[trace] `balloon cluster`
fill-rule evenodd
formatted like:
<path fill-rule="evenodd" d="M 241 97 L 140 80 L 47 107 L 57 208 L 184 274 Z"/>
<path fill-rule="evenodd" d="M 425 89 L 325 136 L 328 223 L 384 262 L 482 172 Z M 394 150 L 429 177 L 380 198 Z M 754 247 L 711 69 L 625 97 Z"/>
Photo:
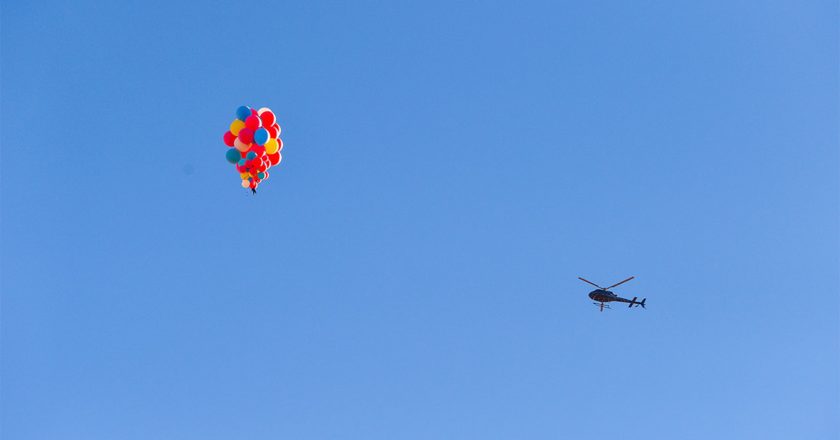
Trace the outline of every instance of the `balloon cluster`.
<path fill-rule="evenodd" d="M 225 132 L 223 136 L 224 143 L 231 148 L 226 151 L 226 160 L 234 165 L 242 180 L 242 188 L 249 188 L 255 192 L 260 183 L 269 178 L 268 169 L 280 163 L 283 144 L 280 137 L 281 130 L 272 111 L 266 107 L 256 110 L 246 106 L 240 106 L 236 112 L 236 119 L 231 123 L 229 131 Z"/>

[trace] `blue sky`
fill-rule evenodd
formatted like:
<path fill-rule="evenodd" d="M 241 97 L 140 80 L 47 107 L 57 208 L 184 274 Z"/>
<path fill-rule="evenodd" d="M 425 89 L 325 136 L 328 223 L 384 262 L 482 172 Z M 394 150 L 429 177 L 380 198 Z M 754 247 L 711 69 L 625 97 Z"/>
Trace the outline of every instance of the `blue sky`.
<path fill-rule="evenodd" d="M 3 439 L 553 439 L 558 438 L 733 439 L 835 439 L 840 433 L 838 258 L 838 7 L 836 2 L 249 2 L 79 2 L 4 2 L 2 9 L 2 429 Z M 222 134 L 242 104 L 274 109 L 283 128 L 284 160 L 256 196 L 249 195 L 224 157 Z M 578 276 L 609 284 L 635 274 L 617 293 L 648 298 L 648 310 L 621 308 L 598 314 Z"/>

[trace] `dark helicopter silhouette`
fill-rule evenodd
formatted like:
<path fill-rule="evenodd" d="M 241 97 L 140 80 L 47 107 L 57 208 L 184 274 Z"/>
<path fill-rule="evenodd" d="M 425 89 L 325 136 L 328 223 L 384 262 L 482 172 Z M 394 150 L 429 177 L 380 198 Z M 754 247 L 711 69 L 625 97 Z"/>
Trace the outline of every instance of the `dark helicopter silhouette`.
<path fill-rule="evenodd" d="M 618 302 L 629 303 L 628 307 L 639 306 L 646 308 L 645 305 L 646 298 L 643 298 L 641 302 L 636 302 L 637 296 L 630 300 L 618 296 L 609 290 L 635 278 L 636 277 L 633 276 L 611 286 L 604 288 L 596 284 L 581 277 L 577 277 L 581 280 L 598 288 L 588 294 L 590 298 L 596 301 L 594 304 L 600 306 L 600 312 L 605 308 L 610 308 L 610 306 L 604 304 L 610 302 Z"/>

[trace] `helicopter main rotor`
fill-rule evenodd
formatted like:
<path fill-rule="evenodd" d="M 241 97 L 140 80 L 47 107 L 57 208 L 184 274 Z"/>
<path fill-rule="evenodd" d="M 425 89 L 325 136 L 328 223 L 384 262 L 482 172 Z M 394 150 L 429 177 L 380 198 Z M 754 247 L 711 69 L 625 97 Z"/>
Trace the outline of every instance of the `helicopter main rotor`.
<path fill-rule="evenodd" d="M 612 288 L 616 287 L 629 281 L 635 278 L 635 276 L 632 276 L 628 278 L 611 286 L 605 288 L 598 285 L 592 282 L 581 277 L 577 278 L 581 280 L 598 288 L 599 289 L 607 291 Z"/>

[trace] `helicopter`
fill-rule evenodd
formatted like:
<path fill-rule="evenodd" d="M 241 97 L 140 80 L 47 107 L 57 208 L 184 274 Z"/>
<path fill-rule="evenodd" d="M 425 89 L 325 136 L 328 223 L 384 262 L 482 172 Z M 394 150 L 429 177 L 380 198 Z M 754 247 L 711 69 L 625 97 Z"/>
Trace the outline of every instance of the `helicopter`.
<path fill-rule="evenodd" d="M 620 297 L 613 293 L 609 289 L 616 287 L 635 278 L 634 275 L 624 280 L 611 286 L 605 288 L 598 285 L 581 277 L 577 278 L 596 287 L 598 289 L 588 293 L 590 298 L 597 302 L 592 303 L 600 306 L 601 313 L 606 308 L 612 308 L 604 303 L 617 302 L 629 303 L 629 309 L 634 306 L 645 308 L 645 304 L 646 298 L 643 298 L 640 302 L 636 301 L 638 297 L 635 297 L 631 300 Z"/>

